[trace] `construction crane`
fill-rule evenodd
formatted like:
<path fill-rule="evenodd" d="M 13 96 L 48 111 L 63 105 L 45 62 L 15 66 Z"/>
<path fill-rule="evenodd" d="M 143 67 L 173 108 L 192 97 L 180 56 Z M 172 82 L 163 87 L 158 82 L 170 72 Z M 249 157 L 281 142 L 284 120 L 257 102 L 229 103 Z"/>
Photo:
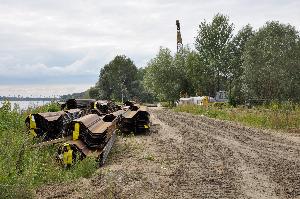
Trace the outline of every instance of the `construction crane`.
<path fill-rule="evenodd" d="M 183 46 L 182 41 L 182 39 L 180 29 L 180 24 L 179 20 L 176 20 L 177 32 L 177 52 L 181 51 Z"/>

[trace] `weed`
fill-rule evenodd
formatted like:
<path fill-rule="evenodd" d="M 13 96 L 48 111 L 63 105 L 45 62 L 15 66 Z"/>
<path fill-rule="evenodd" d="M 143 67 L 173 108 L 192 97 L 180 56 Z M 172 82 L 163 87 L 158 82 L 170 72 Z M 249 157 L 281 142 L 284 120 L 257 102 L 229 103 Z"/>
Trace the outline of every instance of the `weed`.
<path fill-rule="evenodd" d="M 300 110 L 299 105 L 289 102 L 281 103 L 273 102 L 267 105 L 258 106 L 252 109 L 241 107 L 234 108 L 226 105 L 212 105 L 206 108 L 202 106 L 192 105 L 177 106 L 173 110 L 177 112 L 186 112 L 194 114 L 204 115 L 211 118 L 214 118 L 239 122 L 250 126 L 267 128 L 274 129 L 299 129 L 300 125 Z"/>
<path fill-rule="evenodd" d="M 154 161 L 155 159 L 153 155 L 149 154 L 148 154 L 144 156 L 144 159 L 151 161 Z"/>
<path fill-rule="evenodd" d="M 96 160 L 88 158 L 80 162 L 70 169 L 68 170 L 63 169 L 59 163 L 55 160 L 56 146 L 50 146 L 42 148 L 32 148 L 32 141 L 28 138 L 24 121 L 27 115 L 31 113 L 60 110 L 59 109 L 58 105 L 54 103 L 45 105 L 45 106 L 34 109 L 30 109 L 25 111 L 20 111 L 17 106 L 11 111 L 11 105 L 7 100 L 0 109 L 0 191 L 0 198 L 32 198 L 32 190 L 43 184 L 48 183 L 70 181 L 80 177 L 88 177 L 92 175 L 96 169 Z"/>

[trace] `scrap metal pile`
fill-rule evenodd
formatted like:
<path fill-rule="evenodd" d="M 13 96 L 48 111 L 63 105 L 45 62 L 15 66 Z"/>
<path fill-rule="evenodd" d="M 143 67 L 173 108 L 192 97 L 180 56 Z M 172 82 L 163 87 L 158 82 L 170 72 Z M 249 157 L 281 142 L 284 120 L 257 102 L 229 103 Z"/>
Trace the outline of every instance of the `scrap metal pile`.
<path fill-rule="evenodd" d="M 149 130 L 150 116 L 146 106 L 140 106 L 139 104 L 135 104 L 132 102 L 126 102 L 125 105 L 127 105 L 123 108 L 127 111 L 122 115 L 122 118 L 120 126 L 121 131 L 127 133 L 133 132 L 137 133 L 141 133 L 145 132 Z"/>
<path fill-rule="evenodd" d="M 118 130 L 124 133 L 141 133 L 149 131 L 150 120 L 150 116 L 146 106 L 141 106 L 132 102 L 126 102 L 122 107 L 115 104 L 114 102 L 105 100 L 97 101 L 93 99 L 70 99 L 61 105 L 62 110 L 57 112 L 52 112 L 31 114 L 26 118 L 25 123 L 29 131 L 30 136 L 41 142 L 35 145 L 38 146 L 42 146 L 60 143 L 64 143 L 58 148 L 58 159 L 61 160 L 65 167 L 69 167 L 77 161 L 76 158 L 82 159 L 88 156 L 96 157 L 100 165 L 103 165 L 106 159 L 108 154 L 112 147 L 116 136 L 116 131 Z"/>
<path fill-rule="evenodd" d="M 70 109 L 70 110 L 55 112 L 51 112 L 32 114 L 27 117 L 25 121 L 26 126 L 27 126 L 30 131 L 30 135 L 33 137 L 37 137 L 41 139 L 42 141 L 46 141 L 56 139 L 60 137 L 66 136 L 68 135 L 67 131 L 66 131 L 71 121 L 73 121 L 73 120 L 81 117 L 83 113 L 80 109 Z"/>

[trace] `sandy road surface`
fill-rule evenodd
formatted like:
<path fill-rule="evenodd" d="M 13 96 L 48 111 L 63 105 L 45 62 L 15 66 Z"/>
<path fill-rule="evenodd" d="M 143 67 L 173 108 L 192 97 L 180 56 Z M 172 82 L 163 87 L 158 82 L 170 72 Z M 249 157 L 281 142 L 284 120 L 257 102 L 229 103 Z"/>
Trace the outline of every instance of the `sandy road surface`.
<path fill-rule="evenodd" d="M 105 167 L 101 168 L 91 179 L 80 179 L 71 186 L 69 184 L 51 185 L 44 186 L 37 191 L 37 198 L 264 198 L 268 199 L 277 198 L 300 198 L 300 137 L 284 134 L 253 129 L 233 123 L 215 120 L 183 113 L 175 113 L 168 110 L 152 109 L 152 133 L 148 135 L 140 135 L 133 137 L 118 137 L 111 155 Z"/>

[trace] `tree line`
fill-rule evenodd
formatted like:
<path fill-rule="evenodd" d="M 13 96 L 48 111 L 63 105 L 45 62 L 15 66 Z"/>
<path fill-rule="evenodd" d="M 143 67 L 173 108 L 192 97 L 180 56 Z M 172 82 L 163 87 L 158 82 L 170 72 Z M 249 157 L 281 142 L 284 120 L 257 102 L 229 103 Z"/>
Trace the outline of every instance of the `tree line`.
<path fill-rule="evenodd" d="M 150 60 L 145 68 L 137 68 L 131 59 L 124 56 L 117 56 L 101 69 L 98 82 L 89 92 L 91 97 L 120 100 L 137 98 L 142 101 L 174 101 L 184 96 L 206 95 L 214 97 L 217 91 L 223 90 L 228 91 L 231 104 L 242 104 L 248 99 L 262 99 L 283 101 L 290 100 L 300 102 L 300 40 L 299 33 L 293 26 L 275 21 L 266 22 L 260 29 L 254 30 L 249 24 L 235 32 L 234 25 L 226 15 L 216 14 L 210 22 L 205 21 L 201 22 L 192 48 L 186 44 L 179 52 L 174 53 L 168 48 L 161 47 L 155 57 Z"/>

